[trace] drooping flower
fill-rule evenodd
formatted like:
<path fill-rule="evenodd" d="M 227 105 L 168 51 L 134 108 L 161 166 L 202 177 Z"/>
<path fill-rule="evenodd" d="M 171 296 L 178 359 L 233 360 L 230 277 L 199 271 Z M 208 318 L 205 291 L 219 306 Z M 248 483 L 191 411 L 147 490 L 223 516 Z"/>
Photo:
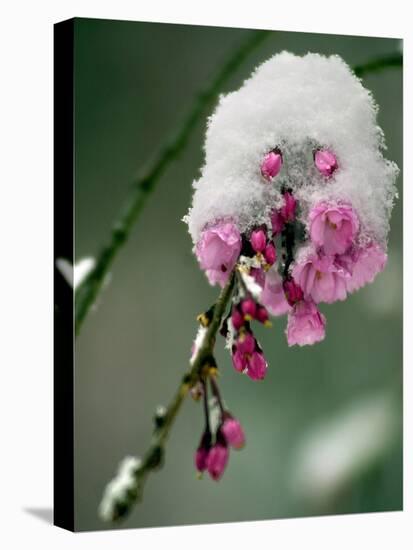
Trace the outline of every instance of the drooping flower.
<path fill-rule="evenodd" d="M 232 447 L 236 449 L 242 448 L 245 444 L 245 436 L 244 431 L 239 421 L 227 413 L 221 428 L 223 434 L 228 444 Z"/>
<path fill-rule="evenodd" d="M 283 205 L 278 209 L 273 209 L 271 212 L 271 218 L 272 230 L 273 236 L 280 234 L 283 230 L 286 223 L 293 222 L 296 216 L 297 202 L 293 194 L 288 191 L 283 193 Z"/>
<path fill-rule="evenodd" d="M 264 256 L 266 263 L 270 266 L 274 264 L 277 258 L 276 251 L 275 247 L 273 243 L 270 243 L 265 247 L 264 252 Z"/>
<path fill-rule="evenodd" d="M 280 210 L 280 214 L 285 222 L 292 222 L 295 218 L 296 209 L 297 205 L 297 201 L 291 193 L 287 191 L 283 194 L 284 204 Z"/>
<path fill-rule="evenodd" d="M 322 201 L 311 210 L 309 215 L 310 227 L 309 231 L 312 242 L 317 246 L 322 247 L 324 251 L 327 255 L 345 253 L 353 243 L 359 229 L 359 222 L 356 214 L 351 206 L 346 204 L 333 205 Z"/>
<path fill-rule="evenodd" d="M 303 299 L 304 295 L 303 291 L 299 285 L 295 282 L 293 278 L 289 277 L 290 278 L 285 279 L 283 283 L 283 288 L 285 295 L 286 299 L 290 306 L 292 306 Z"/>
<path fill-rule="evenodd" d="M 241 236 L 235 224 L 230 222 L 223 222 L 215 225 L 204 230 L 196 246 L 196 254 L 201 267 L 205 271 L 209 281 L 212 285 L 217 283 L 221 286 L 224 286 L 239 256 L 241 249 Z"/>
<path fill-rule="evenodd" d="M 317 253 L 313 253 L 303 257 L 293 268 L 292 275 L 294 280 L 301 288 L 304 294 L 304 299 L 311 299 L 316 303 L 324 302 L 329 303 L 345 299 L 347 294 L 347 282 L 351 275 L 343 266 L 336 261 L 335 257 L 315 254 Z"/>
<path fill-rule="evenodd" d="M 244 317 L 242 313 L 240 311 L 238 306 L 233 306 L 231 314 L 231 318 L 232 324 L 235 330 L 238 331 L 244 324 Z"/>
<path fill-rule="evenodd" d="M 268 366 L 267 362 L 262 352 L 258 350 L 255 350 L 249 359 L 248 362 L 246 374 L 248 375 L 250 379 L 255 380 L 263 380 L 266 374 Z"/>
<path fill-rule="evenodd" d="M 265 376 L 268 365 L 262 352 L 254 336 L 249 332 L 242 332 L 234 345 L 232 352 L 232 359 L 235 370 L 246 373 L 252 380 L 262 380 Z"/>
<path fill-rule="evenodd" d="M 254 319 L 256 314 L 257 306 L 256 302 L 251 298 L 245 298 L 241 303 L 241 310 L 244 316 L 244 319 L 249 320 L 250 320 Z"/>
<path fill-rule="evenodd" d="M 314 159 L 315 165 L 322 175 L 328 177 L 332 175 L 332 174 L 338 167 L 337 159 L 334 153 L 326 149 L 322 150 L 318 150 L 315 152 Z"/>
<path fill-rule="evenodd" d="M 267 309 L 263 306 L 258 306 L 256 312 L 255 319 L 259 322 L 265 325 L 271 326 L 270 322 L 269 321 L 269 315 Z"/>
<path fill-rule="evenodd" d="M 320 313 L 313 301 L 301 301 L 296 304 L 291 312 L 288 316 L 288 322 L 286 331 L 288 346 L 297 345 L 302 346 L 307 345 L 311 345 L 324 339 L 325 335 L 325 319 L 324 315 Z"/>
<path fill-rule="evenodd" d="M 217 481 L 221 478 L 223 474 L 227 464 L 229 456 L 229 450 L 224 436 L 218 430 L 217 440 L 214 446 L 210 450 L 206 462 L 206 466 L 211 478 Z"/>
<path fill-rule="evenodd" d="M 377 274 L 381 272 L 385 268 L 387 261 L 387 255 L 381 247 L 375 243 L 371 243 L 365 247 L 353 249 L 349 255 L 352 266 L 351 269 L 351 277 L 347 279 L 346 284 L 348 292 L 353 292 L 364 286 L 365 284 L 373 282 Z"/>
<path fill-rule="evenodd" d="M 241 333 L 237 341 L 237 350 L 246 355 L 251 355 L 255 351 L 256 347 L 256 341 L 253 335 L 249 332 L 245 331 L 245 332 Z"/>
<path fill-rule="evenodd" d="M 195 453 L 194 458 L 195 466 L 198 472 L 203 472 L 207 467 L 207 461 L 209 453 L 211 449 L 211 434 L 209 430 L 205 430 L 202 437 L 199 445 Z"/>
<path fill-rule="evenodd" d="M 281 233 L 283 229 L 285 224 L 285 220 L 278 209 L 273 209 L 271 213 L 271 220 L 273 237 Z"/>
<path fill-rule="evenodd" d="M 277 267 L 274 266 L 266 273 L 265 278 L 264 287 L 261 296 L 261 302 L 268 310 L 272 315 L 277 316 L 283 315 L 289 312 L 292 309 L 287 300 L 284 292 L 282 279 L 278 272 Z"/>

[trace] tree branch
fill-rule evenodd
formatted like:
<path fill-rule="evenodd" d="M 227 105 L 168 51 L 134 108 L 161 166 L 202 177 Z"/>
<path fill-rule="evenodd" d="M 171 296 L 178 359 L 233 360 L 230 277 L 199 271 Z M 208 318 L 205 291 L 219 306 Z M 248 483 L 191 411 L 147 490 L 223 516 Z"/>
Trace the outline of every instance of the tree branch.
<path fill-rule="evenodd" d="M 176 159 L 185 147 L 192 132 L 206 109 L 215 99 L 230 76 L 238 69 L 249 54 L 269 35 L 271 31 L 254 31 L 224 65 L 210 86 L 202 93 L 198 97 L 176 136 L 163 146 L 158 155 L 147 169 L 133 184 L 130 194 L 127 198 L 125 208 L 114 225 L 108 242 L 99 254 L 94 268 L 76 291 L 75 308 L 75 334 L 78 335 L 81 326 L 90 308 L 95 301 L 115 257 L 128 238 L 134 225 L 148 198 L 155 188 L 161 176 L 172 161 Z"/>
<path fill-rule="evenodd" d="M 162 466 L 164 457 L 164 445 L 183 402 L 188 392 L 198 380 L 207 378 L 215 364 L 213 353 L 216 337 L 233 291 L 236 273 L 232 272 L 226 285 L 222 290 L 214 306 L 213 313 L 201 345 L 191 361 L 191 367 L 181 380 L 175 395 L 163 414 L 155 418 L 155 427 L 150 445 L 138 467 L 134 472 L 134 484 L 118 499 L 110 494 L 110 484 L 106 490 L 104 498 L 110 500 L 104 504 L 104 509 L 110 509 L 109 519 L 113 521 L 123 518 L 129 513 L 134 503 L 142 497 L 144 486 L 150 472 L 158 469 Z"/>
<path fill-rule="evenodd" d="M 401 53 L 396 53 L 398 54 L 393 54 L 376 58 L 368 62 L 353 67 L 353 71 L 358 77 L 362 77 L 369 73 L 378 72 L 387 68 L 394 67 L 402 67 L 403 63 L 403 57 Z"/>

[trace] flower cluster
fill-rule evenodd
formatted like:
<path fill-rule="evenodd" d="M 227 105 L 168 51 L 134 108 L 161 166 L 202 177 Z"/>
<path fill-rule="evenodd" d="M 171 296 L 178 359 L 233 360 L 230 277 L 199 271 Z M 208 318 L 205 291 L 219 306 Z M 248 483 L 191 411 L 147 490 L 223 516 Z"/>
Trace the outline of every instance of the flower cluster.
<path fill-rule="evenodd" d="M 221 332 L 231 353 L 233 368 L 256 382 L 266 376 L 268 364 L 253 331 L 254 321 L 270 327 L 269 317 L 287 316 L 285 333 L 288 345 L 312 345 L 323 340 L 326 332 L 326 318 L 318 306 L 345 300 L 347 296 L 373 280 L 387 263 L 386 246 L 390 215 L 396 191 L 397 166 L 383 158 L 383 134 L 376 121 L 377 108 L 371 95 L 338 56 L 324 57 L 313 53 L 301 57 L 284 52 L 273 57 L 256 70 L 240 89 L 221 99 L 216 111 L 209 119 L 205 145 L 205 162 L 199 180 L 194 182 L 195 191 L 191 208 L 184 219 L 188 224 L 198 262 L 211 284 L 231 289 L 231 304 L 221 320 Z M 243 442 L 242 428 L 221 405 L 221 423 L 212 434 L 208 421 L 195 457 L 198 471 L 207 470 L 214 479 L 219 479 L 227 462 L 232 428 Z M 193 350 L 193 362 L 204 341 L 207 328 L 201 326 Z M 218 392 L 215 379 L 212 386 L 215 396 Z"/>
<path fill-rule="evenodd" d="M 386 265 L 386 254 L 379 244 L 371 241 L 364 245 L 358 244 L 360 224 L 357 214 L 350 204 L 339 201 L 331 202 L 321 201 L 310 209 L 306 223 L 307 231 L 303 231 L 302 224 L 297 218 L 298 203 L 290 189 L 283 189 L 283 204 L 271 211 L 271 227 L 261 226 L 252 230 L 249 235 L 240 234 L 234 222 L 217 223 L 204 231 L 196 251 L 201 267 L 206 265 L 215 272 L 221 269 L 220 276 L 213 280 L 224 286 L 232 270 L 238 266 L 239 270 L 254 280 L 260 289 L 259 298 L 254 298 L 245 287 L 245 277 L 241 276 L 239 294 L 245 297 L 233 306 L 230 325 L 235 335 L 235 342 L 232 346 L 234 369 L 245 372 L 253 379 L 260 379 L 264 377 L 267 365 L 261 350 L 250 329 L 250 321 L 254 319 L 263 323 L 268 324 L 268 312 L 275 316 L 289 314 L 286 333 L 289 345 L 308 345 L 324 340 L 326 319 L 318 309 L 317 304 L 344 300 L 348 294 L 371 282 Z M 320 171 L 327 179 L 339 165 L 335 155 L 329 150 L 321 158 L 318 164 Z M 266 179 L 276 177 L 281 163 L 274 164 L 272 152 L 263 159 L 261 170 Z M 277 262 L 277 246 L 281 252 L 281 258 Z M 279 152 L 276 158 L 282 158 Z"/>
<path fill-rule="evenodd" d="M 202 392 L 204 400 L 205 424 L 205 428 L 194 457 L 195 466 L 200 476 L 206 470 L 213 480 L 217 481 L 221 478 L 228 463 L 230 446 L 234 449 L 241 449 L 245 444 L 245 437 L 243 429 L 239 421 L 224 407 L 215 378 L 210 377 L 212 390 L 218 403 L 218 422 L 216 427 L 211 426 L 206 382 L 204 381 L 202 385 Z"/>

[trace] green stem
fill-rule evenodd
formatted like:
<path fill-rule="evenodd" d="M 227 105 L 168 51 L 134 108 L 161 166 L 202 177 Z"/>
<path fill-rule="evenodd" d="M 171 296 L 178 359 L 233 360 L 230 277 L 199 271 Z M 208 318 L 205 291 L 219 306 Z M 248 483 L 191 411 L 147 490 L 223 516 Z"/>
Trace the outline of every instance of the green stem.
<path fill-rule="evenodd" d="M 223 86 L 228 79 L 242 64 L 248 55 L 269 35 L 271 31 L 254 31 L 224 65 L 209 87 L 203 92 L 198 97 L 176 136 L 162 147 L 158 155 L 144 173 L 134 182 L 124 210 L 114 225 L 108 242 L 98 255 L 95 267 L 77 290 L 75 298 L 75 334 L 78 335 L 81 326 L 90 308 L 96 300 L 106 276 L 117 254 L 128 238 L 134 225 L 148 198 L 155 188 L 161 176 L 169 165 L 182 152 L 189 140 L 191 134 L 207 108 L 215 101 Z"/>
<path fill-rule="evenodd" d="M 378 72 L 387 68 L 394 67 L 402 67 L 403 63 L 403 57 L 401 53 L 393 54 L 376 58 L 368 62 L 353 67 L 353 71 L 358 77 L 362 77 L 369 73 Z"/>

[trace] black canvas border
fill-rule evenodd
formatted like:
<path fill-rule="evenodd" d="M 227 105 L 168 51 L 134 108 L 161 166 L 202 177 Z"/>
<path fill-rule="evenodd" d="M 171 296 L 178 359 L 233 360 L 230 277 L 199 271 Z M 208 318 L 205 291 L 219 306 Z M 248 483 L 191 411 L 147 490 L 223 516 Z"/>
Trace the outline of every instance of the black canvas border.
<path fill-rule="evenodd" d="M 74 18 L 54 25 L 54 209 L 54 400 L 54 525 L 74 531 L 74 326 L 73 289 L 67 282 L 57 268 L 56 262 L 57 258 L 64 258 L 73 266 L 74 195 L 73 191 L 74 171 Z"/>

